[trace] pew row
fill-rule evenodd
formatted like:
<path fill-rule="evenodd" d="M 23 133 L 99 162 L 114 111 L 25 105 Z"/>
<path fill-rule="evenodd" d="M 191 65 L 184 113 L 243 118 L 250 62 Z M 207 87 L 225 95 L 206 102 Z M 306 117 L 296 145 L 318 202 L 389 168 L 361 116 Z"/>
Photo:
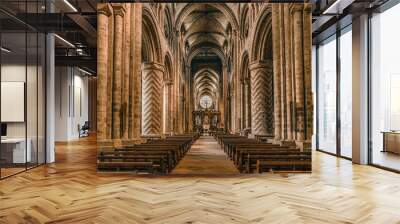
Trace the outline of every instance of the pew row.
<path fill-rule="evenodd" d="M 104 150 L 101 149 L 98 155 L 98 171 L 114 171 L 118 172 L 122 171 L 154 173 L 161 174 L 166 174 L 172 171 L 172 170 L 184 156 L 194 142 L 199 136 L 196 132 L 195 133 L 187 134 L 172 136 L 168 136 L 162 139 L 152 139 L 141 144 L 133 144 L 115 147 L 112 147 L 112 149 Z"/>

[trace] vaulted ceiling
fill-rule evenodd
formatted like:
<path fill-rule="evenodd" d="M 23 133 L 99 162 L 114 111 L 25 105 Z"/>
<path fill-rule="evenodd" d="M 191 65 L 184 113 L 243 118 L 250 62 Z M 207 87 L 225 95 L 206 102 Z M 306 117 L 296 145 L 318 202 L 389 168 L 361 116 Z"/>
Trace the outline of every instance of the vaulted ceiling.
<path fill-rule="evenodd" d="M 231 23 L 230 19 L 221 8 L 228 8 L 225 3 L 217 4 L 199 4 L 176 4 L 177 14 L 177 24 L 182 26 L 178 28 L 183 32 L 183 40 L 188 62 L 192 69 L 192 73 L 194 80 L 195 99 L 199 101 L 202 96 L 207 95 L 213 99 L 217 98 L 218 94 L 221 90 L 219 83 L 222 78 L 222 72 L 220 69 L 225 62 L 226 58 L 224 53 L 228 43 Z"/>
<path fill-rule="evenodd" d="M 227 18 L 221 11 L 211 4 L 198 4 L 195 10 L 193 10 L 184 20 L 184 24 L 186 32 L 187 31 L 184 37 L 187 42 L 188 42 L 190 47 L 205 43 L 212 43 L 222 47 L 223 43 L 226 39 L 226 29 L 229 22 Z"/>

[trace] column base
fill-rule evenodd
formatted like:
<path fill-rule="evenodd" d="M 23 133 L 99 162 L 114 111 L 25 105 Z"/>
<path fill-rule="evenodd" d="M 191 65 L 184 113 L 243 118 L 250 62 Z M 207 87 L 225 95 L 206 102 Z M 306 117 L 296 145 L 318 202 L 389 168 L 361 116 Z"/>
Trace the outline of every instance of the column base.
<path fill-rule="evenodd" d="M 104 139 L 100 140 L 97 140 L 97 147 L 98 151 L 113 151 L 114 149 L 114 141 L 111 139 Z"/>
<path fill-rule="evenodd" d="M 293 140 L 281 140 L 280 143 L 281 146 L 296 147 L 297 147 L 296 142 Z"/>
<path fill-rule="evenodd" d="M 144 140 L 140 138 L 135 138 L 137 139 L 125 139 L 121 141 L 121 145 L 124 146 L 131 146 L 131 145 L 144 143 Z"/>
<path fill-rule="evenodd" d="M 301 151 L 311 151 L 312 149 L 312 145 L 311 141 L 307 140 L 302 140 L 304 141 L 296 141 L 296 145 L 300 150 Z"/>

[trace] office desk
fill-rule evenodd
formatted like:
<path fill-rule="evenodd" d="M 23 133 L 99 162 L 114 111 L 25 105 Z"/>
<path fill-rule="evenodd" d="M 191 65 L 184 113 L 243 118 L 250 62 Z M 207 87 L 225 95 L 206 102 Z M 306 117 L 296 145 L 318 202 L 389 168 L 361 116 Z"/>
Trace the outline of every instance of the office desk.
<path fill-rule="evenodd" d="M 5 160 L 7 164 L 8 163 L 12 163 L 17 164 L 22 163 L 31 162 L 31 139 L 28 138 L 25 142 L 25 138 L 7 138 L 5 139 L 1 139 L 1 158 Z M 27 147 L 25 147 L 25 146 L 27 142 Z"/>
<path fill-rule="evenodd" d="M 382 132 L 383 134 L 383 152 L 390 152 L 398 154 L 400 154 L 400 132 L 393 132 L 389 131 L 387 132 Z"/>

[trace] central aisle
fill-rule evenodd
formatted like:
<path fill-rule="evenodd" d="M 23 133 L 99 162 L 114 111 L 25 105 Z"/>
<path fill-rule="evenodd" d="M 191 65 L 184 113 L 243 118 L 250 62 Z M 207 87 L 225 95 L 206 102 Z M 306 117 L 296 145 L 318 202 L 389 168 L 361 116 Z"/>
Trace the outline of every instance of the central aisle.
<path fill-rule="evenodd" d="M 191 147 L 189 151 L 172 172 L 172 174 L 239 174 L 239 172 L 236 168 L 233 163 L 229 158 L 223 151 L 215 139 L 211 136 L 201 136 Z"/>

